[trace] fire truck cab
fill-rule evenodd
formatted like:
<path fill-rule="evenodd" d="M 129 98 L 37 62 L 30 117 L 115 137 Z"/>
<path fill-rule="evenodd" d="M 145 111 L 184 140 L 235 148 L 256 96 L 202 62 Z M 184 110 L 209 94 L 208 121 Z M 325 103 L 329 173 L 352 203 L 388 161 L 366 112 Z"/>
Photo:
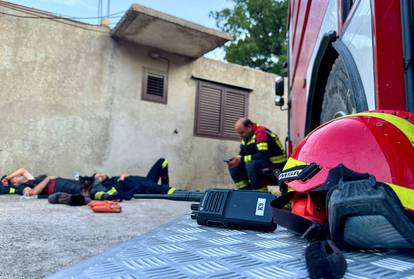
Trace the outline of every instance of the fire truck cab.
<path fill-rule="evenodd" d="M 289 139 L 290 146 L 296 147 L 309 132 L 323 123 L 340 116 L 373 109 L 390 109 L 414 112 L 414 76 L 412 60 L 413 36 L 413 0 L 290 0 L 289 5 L 288 28 L 288 75 Z M 283 86 L 277 83 L 276 94 L 280 99 L 283 94 Z M 283 101 L 276 104 L 281 105 Z"/>

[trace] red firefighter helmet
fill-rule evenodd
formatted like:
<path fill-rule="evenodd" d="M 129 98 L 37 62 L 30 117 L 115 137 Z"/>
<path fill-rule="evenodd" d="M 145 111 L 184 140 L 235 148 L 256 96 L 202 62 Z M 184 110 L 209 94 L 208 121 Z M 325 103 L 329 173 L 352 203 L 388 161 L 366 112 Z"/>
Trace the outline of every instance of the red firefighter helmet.
<path fill-rule="evenodd" d="M 379 181 L 385 182 L 393 188 L 405 208 L 414 210 L 414 202 L 411 195 L 407 195 L 407 190 L 412 194 L 414 187 L 414 123 L 414 114 L 405 112 L 383 111 L 372 111 L 338 118 L 327 123 L 313 131 L 301 142 L 287 162 L 284 170 L 311 163 L 316 163 L 320 169 L 314 176 L 304 181 L 298 180 L 291 181 L 286 183 L 291 189 L 304 196 L 308 196 L 308 191 L 320 186 L 326 181 L 330 169 L 342 164 L 355 172 L 372 174 Z M 307 218 L 324 223 L 325 213 L 315 214 L 314 205 L 308 197 L 301 201 L 297 198 L 297 204 L 292 204 L 292 211 Z"/>

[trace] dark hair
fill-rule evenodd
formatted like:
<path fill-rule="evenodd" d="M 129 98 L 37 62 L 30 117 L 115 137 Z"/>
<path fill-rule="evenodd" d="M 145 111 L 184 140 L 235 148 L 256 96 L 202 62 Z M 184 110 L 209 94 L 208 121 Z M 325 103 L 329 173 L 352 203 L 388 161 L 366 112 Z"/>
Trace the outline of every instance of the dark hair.
<path fill-rule="evenodd" d="M 6 176 L 8 175 L 3 175 L 0 180 L 0 181 L 8 177 Z"/>
<path fill-rule="evenodd" d="M 246 127 L 250 126 L 254 123 L 249 119 L 247 118 L 243 121 L 243 125 Z"/>

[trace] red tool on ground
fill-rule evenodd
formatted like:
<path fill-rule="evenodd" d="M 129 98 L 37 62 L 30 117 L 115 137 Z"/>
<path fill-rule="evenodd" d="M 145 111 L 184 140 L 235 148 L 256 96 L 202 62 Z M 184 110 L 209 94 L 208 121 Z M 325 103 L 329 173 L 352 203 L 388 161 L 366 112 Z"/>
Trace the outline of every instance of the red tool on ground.
<path fill-rule="evenodd" d="M 121 213 L 122 209 L 121 205 L 117 202 L 111 201 L 95 201 L 88 203 L 88 205 L 91 208 L 93 212 L 98 213 Z"/>

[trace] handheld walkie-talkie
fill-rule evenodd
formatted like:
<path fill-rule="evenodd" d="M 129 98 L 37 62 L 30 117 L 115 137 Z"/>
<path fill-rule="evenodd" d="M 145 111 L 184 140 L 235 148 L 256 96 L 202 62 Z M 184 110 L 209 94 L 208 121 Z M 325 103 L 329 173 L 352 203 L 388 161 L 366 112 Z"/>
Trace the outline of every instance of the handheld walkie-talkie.
<path fill-rule="evenodd" d="M 221 227 L 232 229 L 241 229 L 263 231 L 272 231 L 276 229 L 276 225 L 273 221 L 270 207 L 270 203 L 276 198 L 271 193 L 263 192 L 212 188 L 214 189 L 209 189 L 205 192 L 199 192 L 177 191 L 171 195 L 155 194 L 136 194 L 133 198 L 142 199 L 164 199 L 180 201 L 199 201 L 199 203 L 191 205 L 192 214 L 191 218 L 197 220 L 197 223 L 201 225 Z"/>

